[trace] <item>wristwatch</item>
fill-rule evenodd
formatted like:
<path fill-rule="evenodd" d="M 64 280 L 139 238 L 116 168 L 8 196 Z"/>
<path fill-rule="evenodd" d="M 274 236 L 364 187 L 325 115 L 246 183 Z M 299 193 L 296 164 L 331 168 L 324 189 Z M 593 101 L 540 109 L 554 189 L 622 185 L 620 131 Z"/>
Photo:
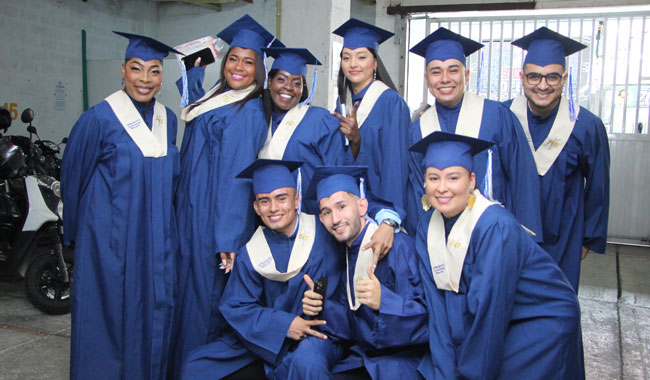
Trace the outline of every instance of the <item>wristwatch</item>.
<path fill-rule="evenodd" d="M 387 218 L 385 219 L 383 219 L 381 223 L 386 224 L 392 228 L 397 230 L 398 226 L 397 222 L 391 219 Z"/>

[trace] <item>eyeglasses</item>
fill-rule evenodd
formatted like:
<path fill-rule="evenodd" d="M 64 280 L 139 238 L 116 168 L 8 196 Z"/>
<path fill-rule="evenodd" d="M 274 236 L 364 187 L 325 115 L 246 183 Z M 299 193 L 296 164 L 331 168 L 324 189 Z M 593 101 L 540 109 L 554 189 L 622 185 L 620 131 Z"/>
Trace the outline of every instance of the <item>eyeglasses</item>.
<path fill-rule="evenodd" d="M 556 73 L 551 73 L 544 75 L 537 73 L 534 72 L 526 74 L 525 75 L 528 85 L 538 85 L 542 79 L 546 79 L 547 84 L 551 86 L 557 85 L 561 82 L 562 74 Z"/>

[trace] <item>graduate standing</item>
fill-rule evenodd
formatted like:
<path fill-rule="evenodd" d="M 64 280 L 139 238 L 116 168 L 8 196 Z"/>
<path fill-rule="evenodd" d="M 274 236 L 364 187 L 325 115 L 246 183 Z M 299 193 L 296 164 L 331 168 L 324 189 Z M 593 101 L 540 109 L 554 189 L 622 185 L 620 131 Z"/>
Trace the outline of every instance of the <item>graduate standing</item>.
<path fill-rule="evenodd" d="M 435 98 L 435 104 L 427 109 L 418 120 L 410 126 L 409 145 L 414 144 L 434 131 L 442 131 L 494 141 L 496 145 L 475 157 L 475 167 L 477 178 L 477 187 L 487 198 L 501 203 L 514 214 L 520 223 L 537 234 L 536 240 L 541 241 L 541 218 L 539 208 L 539 187 L 535 172 L 535 164 L 528 148 L 525 135 L 515 116 L 505 106 L 464 90 L 469 78 L 469 71 L 466 67 L 466 56 L 480 49 L 483 45 L 443 28 L 439 28 L 416 45 L 409 51 L 426 58 L 425 81 L 430 92 Z M 412 233 L 416 230 L 418 218 L 422 211 L 422 197 L 424 193 L 422 178 L 422 154 L 411 152 L 410 157 L 408 217 L 406 225 L 408 231 Z"/>
<path fill-rule="evenodd" d="M 265 81 L 265 73 L 262 49 L 275 41 L 274 37 L 247 14 L 216 35 L 231 45 L 222 62 L 219 84 L 182 110 L 181 118 L 186 124 L 181 151 L 181 175 L 175 199 L 179 224 L 180 250 L 178 285 L 178 310 L 176 314 L 174 363 L 173 374 L 177 377 L 184 356 L 193 348 L 212 341 L 227 327 L 217 308 L 227 279 L 226 274 L 233 268 L 234 252 L 251 237 L 254 227 L 254 217 L 250 184 L 244 179 L 235 179 L 236 174 L 254 161 L 265 140 L 267 127 L 261 97 Z M 223 265 L 219 271 L 220 261 Z"/>
<path fill-rule="evenodd" d="M 264 50 L 268 56 L 275 58 L 268 76 L 268 89 L 272 110 L 272 116 L 265 143 L 259 153 L 259 157 L 268 159 L 301 161 L 301 186 L 306 191 L 316 166 L 341 165 L 352 161 L 350 150 L 345 146 L 343 133 L 339 130 L 339 120 L 323 108 L 309 105 L 311 98 L 306 82 L 307 65 L 322 65 L 307 49 L 291 48 L 269 48 Z M 313 202 L 305 202 L 305 210 L 309 213 L 316 213 L 317 205 Z M 312 88 L 312 97 L 316 89 Z"/>
<path fill-rule="evenodd" d="M 369 172 L 368 179 L 370 186 L 378 197 L 391 202 L 398 208 L 406 209 L 406 184 L 408 176 L 408 126 L 410 119 L 410 113 L 407 105 L 397 92 L 378 55 L 378 45 L 391 37 L 393 33 L 352 18 L 338 28 L 333 33 L 344 38 L 337 84 L 339 97 L 335 115 L 340 121 L 340 127 L 346 137 L 355 160 L 354 164 L 368 166 Z M 345 112 L 341 109 L 344 104 Z"/>
<path fill-rule="evenodd" d="M 179 172 L 179 154 L 175 144 L 177 121 L 173 112 L 154 99 L 162 84 L 163 58 L 176 50 L 151 38 L 126 33 L 114 32 L 129 39 L 122 70 L 123 88 L 83 113 L 71 131 L 62 162 L 62 193 L 65 206 L 65 245 L 75 242 L 75 271 L 72 292 L 72 317 L 70 379 L 165 379 L 171 334 L 177 236 L 173 197 Z"/>
<path fill-rule="evenodd" d="M 542 246 L 556 261 L 576 291 L 578 291 L 581 261 L 589 251 L 604 253 L 606 246 L 609 199 L 609 169 L 610 159 L 607 133 L 602 121 L 595 115 L 582 107 L 575 109 L 570 98 L 561 95 L 568 76 L 565 57 L 585 48 L 586 46 L 543 27 L 512 43 L 528 51 L 520 77 L 525 94 L 505 102 L 521 122 L 535 159 L 541 186 L 541 205 L 544 236 Z"/>
<path fill-rule="evenodd" d="M 336 370 L 341 371 L 363 368 L 354 372 L 369 375 L 373 380 L 384 379 L 419 379 L 417 366 L 425 351 L 428 340 L 427 327 L 427 314 L 413 238 L 401 232 L 396 233 L 392 248 L 386 257 L 374 264 L 372 250 L 363 248 L 377 229 L 377 223 L 365 217 L 369 205 L 363 189 L 363 179 L 367 174 L 367 168 L 355 166 L 339 167 L 321 167 L 316 170 L 308 194 L 308 198 L 316 198 L 319 203 L 321 221 L 336 240 L 346 245 L 345 256 L 346 274 L 343 278 L 347 294 L 346 307 L 352 343 L 352 356 L 338 366 Z M 322 311 L 321 297 L 313 292 L 307 292 L 303 301 L 303 311 L 306 315 L 315 316 Z"/>
<path fill-rule="evenodd" d="M 339 336 L 347 337 L 347 326 L 344 306 L 329 300 L 342 291 L 341 269 L 342 249 L 314 216 L 299 212 L 299 197 L 296 186 L 296 179 L 292 172 L 301 164 L 296 162 L 258 159 L 239 175 L 243 178 L 251 178 L 255 195 L 254 208 L 266 227 L 260 226 L 250 240 L 238 251 L 232 275 L 224 292 L 220 307 L 225 318 L 235 331 L 212 343 L 199 347 L 190 353 L 183 368 L 182 379 L 254 379 L 268 377 L 272 379 L 330 379 L 329 370 L 342 357 L 343 349 L 337 343 Z M 301 300 L 305 291 L 312 287 L 311 278 L 316 280 L 322 277 L 328 278 L 325 312 L 313 320 L 302 316 Z"/>
<path fill-rule="evenodd" d="M 585 379 L 580 328 L 580 314 L 577 296 L 564 275 L 550 256 L 540 248 L 507 210 L 498 204 L 487 199 L 477 190 L 473 156 L 490 146 L 491 142 L 443 132 L 434 132 L 411 148 L 424 155 L 424 175 L 426 200 L 431 208 L 422 217 L 418 228 L 416 244 L 429 314 L 429 337 L 431 354 L 424 357 L 418 369 L 428 379 Z"/>

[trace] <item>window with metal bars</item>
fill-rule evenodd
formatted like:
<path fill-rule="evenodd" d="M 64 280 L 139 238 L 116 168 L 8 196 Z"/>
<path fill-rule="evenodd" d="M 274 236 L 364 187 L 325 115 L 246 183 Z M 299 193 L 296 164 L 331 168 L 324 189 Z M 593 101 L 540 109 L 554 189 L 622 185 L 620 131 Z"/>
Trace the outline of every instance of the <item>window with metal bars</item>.
<path fill-rule="evenodd" d="M 441 26 L 484 44 L 484 48 L 470 56 L 467 63 L 470 72 L 469 91 L 476 92 L 490 99 L 501 101 L 514 97 L 522 93 L 519 76 L 525 52 L 509 43 L 544 25 L 589 47 L 567 58 L 567 67 L 570 71 L 574 97 L 574 101 L 601 117 L 609 133 L 649 134 L 650 117 L 650 6 L 631 7 L 536 10 L 497 12 L 477 12 L 413 14 L 409 16 L 408 49 L 413 46 L 427 35 Z M 406 76 L 406 100 L 412 110 L 418 108 L 423 100 L 433 105 L 433 97 L 429 94 L 424 81 L 424 58 L 408 53 Z M 569 95 L 568 84 L 564 87 L 564 97 Z"/>

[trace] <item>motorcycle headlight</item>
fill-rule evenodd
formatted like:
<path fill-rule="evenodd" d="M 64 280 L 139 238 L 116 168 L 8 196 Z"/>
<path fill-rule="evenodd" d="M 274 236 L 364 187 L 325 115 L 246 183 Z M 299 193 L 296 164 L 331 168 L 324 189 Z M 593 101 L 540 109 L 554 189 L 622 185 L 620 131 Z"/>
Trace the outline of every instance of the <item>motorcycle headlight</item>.
<path fill-rule="evenodd" d="M 60 218 L 63 219 L 63 202 L 61 201 L 59 201 L 57 205 L 57 213 Z"/>
<path fill-rule="evenodd" d="M 60 182 L 58 181 L 54 181 L 51 185 L 50 187 L 52 191 L 57 197 L 61 197 L 60 184 Z"/>

